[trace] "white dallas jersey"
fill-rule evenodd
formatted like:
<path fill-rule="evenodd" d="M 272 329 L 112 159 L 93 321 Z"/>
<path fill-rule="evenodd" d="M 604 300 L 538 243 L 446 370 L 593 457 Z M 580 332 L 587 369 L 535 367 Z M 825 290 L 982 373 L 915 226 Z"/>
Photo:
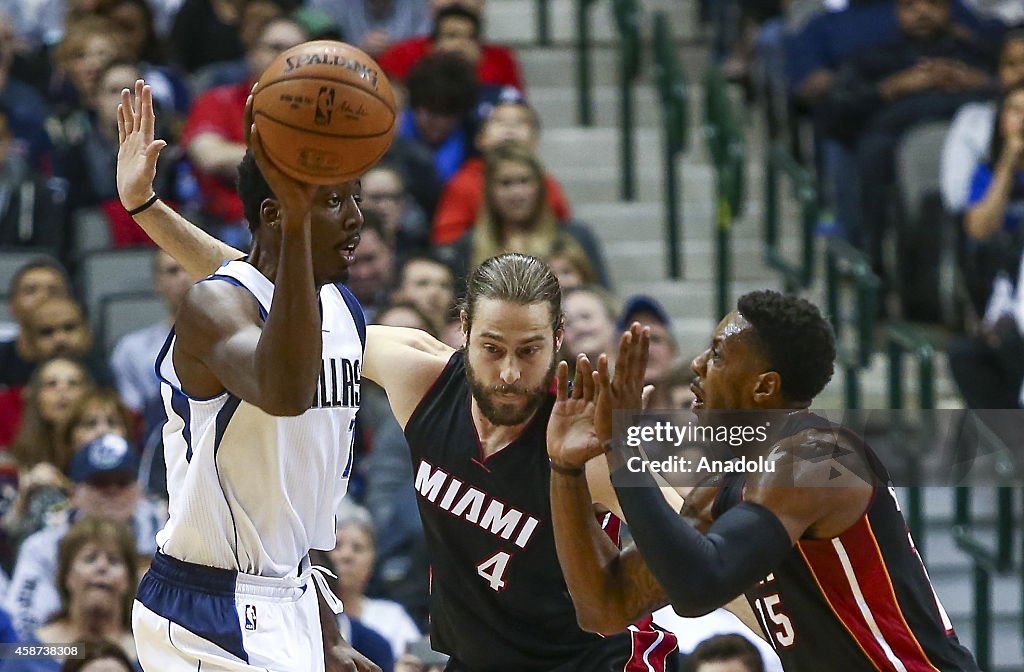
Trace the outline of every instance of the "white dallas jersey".
<path fill-rule="evenodd" d="M 335 513 L 346 492 L 353 459 L 354 425 L 359 403 L 365 324 L 357 299 L 342 285 L 326 285 L 319 292 L 322 317 L 323 360 L 314 407 L 297 417 L 275 417 L 226 391 L 210 399 L 195 399 L 183 393 L 171 359 L 176 338 L 173 329 L 156 363 L 167 419 L 163 432 L 169 501 L 169 522 L 156 536 L 161 552 L 186 562 L 271 577 L 294 575 L 310 548 L 329 550 L 335 546 Z M 234 260 L 203 281 L 227 281 L 245 288 L 255 296 L 264 319 L 271 306 L 274 284 L 247 262 Z"/>

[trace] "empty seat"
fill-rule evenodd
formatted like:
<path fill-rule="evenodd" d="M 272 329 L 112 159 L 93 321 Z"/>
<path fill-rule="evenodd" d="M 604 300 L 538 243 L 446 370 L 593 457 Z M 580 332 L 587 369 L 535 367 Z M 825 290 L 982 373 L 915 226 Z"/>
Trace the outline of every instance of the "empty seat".
<path fill-rule="evenodd" d="M 95 251 L 86 254 L 80 265 L 80 288 L 85 307 L 93 322 L 95 329 L 100 327 L 100 309 L 104 297 L 117 293 L 148 291 L 152 287 L 151 274 L 151 267 L 154 250 L 146 248 Z"/>
<path fill-rule="evenodd" d="M 167 313 L 166 305 L 162 297 L 152 292 L 126 292 L 106 295 L 101 302 L 99 329 L 97 338 L 106 353 L 110 353 L 119 339 L 127 333 L 149 326 L 164 319 Z"/>

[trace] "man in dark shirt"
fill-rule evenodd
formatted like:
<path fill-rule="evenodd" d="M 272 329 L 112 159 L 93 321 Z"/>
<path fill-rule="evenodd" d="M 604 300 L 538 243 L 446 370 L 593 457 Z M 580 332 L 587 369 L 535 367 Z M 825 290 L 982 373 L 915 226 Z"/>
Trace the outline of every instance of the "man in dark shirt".
<path fill-rule="evenodd" d="M 900 29 L 900 36 L 887 44 L 863 49 L 843 65 L 821 112 L 825 131 L 855 151 L 861 193 L 859 218 L 864 228 L 864 240 L 853 239 L 870 252 L 876 271 L 881 271 L 881 239 L 888 227 L 889 199 L 885 198 L 888 189 L 896 180 L 894 161 L 895 152 L 904 133 L 922 122 L 950 119 L 962 103 L 987 94 L 994 86 L 994 55 L 964 37 L 952 21 L 949 0 L 897 0 L 896 14 Z M 856 223 L 843 223 L 856 230 Z"/>
<path fill-rule="evenodd" d="M 26 384 L 35 366 L 31 348 L 29 333 L 26 326 L 29 317 L 36 307 L 50 298 L 65 297 L 69 295 L 69 286 L 65 270 L 54 258 L 41 257 L 22 266 L 11 279 L 9 311 L 18 323 L 19 333 L 13 340 L 0 342 L 0 389 L 11 387 L 21 387 Z"/>

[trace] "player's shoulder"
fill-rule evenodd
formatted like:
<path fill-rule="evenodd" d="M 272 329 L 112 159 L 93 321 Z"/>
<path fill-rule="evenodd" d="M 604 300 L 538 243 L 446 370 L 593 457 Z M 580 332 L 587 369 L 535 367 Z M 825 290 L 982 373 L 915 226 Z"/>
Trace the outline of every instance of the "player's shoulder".
<path fill-rule="evenodd" d="M 405 357 L 429 357 L 447 363 L 455 349 L 435 338 L 426 332 L 418 329 L 377 325 L 369 325 L 368 330 L 368 343 L 385 355 L 401 359 Z"/>

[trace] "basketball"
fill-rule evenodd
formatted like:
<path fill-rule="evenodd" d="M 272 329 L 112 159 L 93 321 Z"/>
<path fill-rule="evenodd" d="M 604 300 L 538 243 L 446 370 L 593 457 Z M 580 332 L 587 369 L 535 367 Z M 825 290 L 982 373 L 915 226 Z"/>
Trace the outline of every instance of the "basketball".
<path fill-rule="evenodd" d="M 253 119 L 267 155 L 276 167 L 294 179 L 313 184 L 329 184 L 357 178 L 380 159 L 392 142 L 396 127 L 395 101 L 389 81 L 381 69 L 371 57 L 351 45 L 334 41 L 311 41 L 282 52 L 262 74 L 253 95 Z"/>

